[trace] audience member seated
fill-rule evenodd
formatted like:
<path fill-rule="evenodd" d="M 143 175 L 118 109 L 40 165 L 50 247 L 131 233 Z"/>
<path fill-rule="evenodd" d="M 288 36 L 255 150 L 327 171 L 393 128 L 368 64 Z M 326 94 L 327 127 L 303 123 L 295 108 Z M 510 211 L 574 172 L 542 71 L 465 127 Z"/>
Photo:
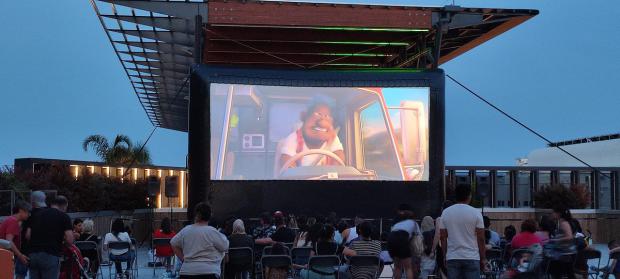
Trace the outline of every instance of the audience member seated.
<path fill-rule="evenodd" d="M 260 221 L 260 226 L 256 228 L 254 228 L 253 233 L 253 238 L 257 240 L 267 238 L 271 236 L 275 231 L 276 230 L 275 226 L 273 226 L 271 222 L 271 218 L 269 214 L 265 212 L 261 214 Z"/>
<path fill-rule="evenodd" d="M 539 223 L 539 227 L 537 232 L 535 233 L 539 238 L 543 244 L 543 245 L 548 243 L 549 241 L 553 236 L 553 232 L 554 232 L 556 228 L 556 224 L 555 223 L 549 215 L 543 215 Z"/>
<path fill-rule="evenodd" d="M 83 220 L 79 218 L 75 218 L 73 222 L 73 227 L 74 239 L 79 239 L 82 232 L 82 228 Z"/>
<path fill-rule="evenodd" d="M 129 273 L 128 271 L 131 267 L 133 261 L 136 255 L 132 249 L 119 249 L 121 250 L 107 248 L 110 242 L 127 242 L 131 244 L 131 239 L 128 233 L 127 233 L 122 219 L 115 219 L 112 224 L 111 232 L 106 234 L 104 238 L 104 246 L 109 252 L 109 259 L 114 262 L 117 276 L 118 279 L 123 277 L 121 262 L 126 262 L 127 264 L 125 274 L 127 278 Z"/>
<path fill-rule="evenodd" d="M 97 243 L 99 246 L 99 241 L 98 236 L 93 233 L 94 229 L 94 223 L 92 219 L 87 219 L 83 221 L 83 222 L 81 227 L 82 231 L 78 240 L 79 241 L 91 241 Z M 99 257 L 97 251 L 93 250 L 88 251 L 82 251 L 82 256 L 88 258 L 90 262 L 90 270 L 91 274 L 97 274 L 99 266 Z"/>
<path fill-rule="evenodd" d="M 487 216 L 483 216 L 483 220 L 485 228 L 485 231 L 488 231 L 490 235 L 488 243 L 489 244 L 493 247 L 499 247 L 501 239 L 498 233 L 490 229 L 491 221 L 489 217 Z"/>
<path fill-rule="evenodd" d="M 306 221 L 305 225 L 301 226 L 300 225 L 300 230 L 299 235 L 296 242 L 296 247 L 303 247 L 307 246 L 310 242 L 308 236 L 310 233 L 311 228 L 316 224 L 316 218 L 312 217 L 311 217 L 306 220 Z"/>
<path fill-rule="evenodd" d="M 336 228 L 340 221 L 337 216 L 338 215 L 334 212 L 330 212 L 327 217 L 326 219 L 326 223 L 324 224 L 328 224 L 334 227 L 334 234 L 333 238 L 335 242 L 337 245 L 341 245 L 343 242 L 343 238 L 341 232 L 338 230 Z"/>
<path fill-rule="evenodd" d="M 221 276 L 221 264 L 225 253 L 229 247 L 229 242 L 225 236 L 217 231 L 214 227 L 209 226 L 209 220 L 211 217 L 211 209 L 206 203 L 202 202 L 196 205 L 194 211 L 195 220 L 193 224 L 185 227 L 172 238 L 171 242 L 172 248 L 175 254 L 182 262 L 180 273 L 180 279 L 199 278 L 216 279 Z"/>
<path fill-rule="evenodd" d="M 505 227 L 504 232 L 504 237 L 501 239 L 500 244 L 500 248 L 503 249 L 505 248 L 506 244 L 509 244 L 512 240 L 512 239 L 516 234 L 517 233 L 516 229 L 513 225 L 509 225 Z"/>
<path fill-rule="evenodd" d="M 282 215 L 276 215 L 274 218 L 274 222 L 276 226 L 275 232 L 269 237 L 258 239 L 254 242 L 257 244 L 267 245 L 271 244 L 275 242 L 289 243 L 293 243 L 296 237 L 294 231 L 286 226 L 285 219 Z"/>
<path fill-rule="evenodd" d="M 338 245 L 334 239 L 335 230 L 333 226 L 327 224 L 323 225 L 319 235 L 318 241 L 316 243 L 313 248 L 314 255 L 335 255 L 338 250 Z"/>
<path fill-rule="evenodd" d="M 357 231 L 356 227 L 361 223 L 364 222 L 364 217 L 360 214 L 356 214 L 355 218 L 354 219 L 354 226 L 346 229 L 342 232 L 342 236 L 344 243 L 345 246 L 348 246 L 352 241 L 357 239 L 358 237 Z"/>
<path fill-rule="evenodd" d="M 172 258 L 174 255 L 171 245 L 157 245 L 154 247 L 155 251 L 154 250 L 155 256 L 159 259 L 163 259 L 167 274 L 168 273 L 172 273 L 171 265 L 172 263 Z M 160 229 L 154 231 L 152 238 L 165 239 L 171 239 L 177 234 L 172 230 L 170 218 L 166 217 L 161 220 Z"/>
<path fill-rule="evenodd" d="M 232 234 L 228 237 L 229 243 L 229 248 L 236 248 L 245 247 L 254 248 L 254 240 L 250 236 L 246 234 L 245 229 L 244 223 L 241 219 L 237 219 L 233 222 L 232 229 Z"/>
<path fill-rule="evenodd" d="M 245 247 L 249 248 L 254 249 L 254 242 L 253 238 L 246 234 L 245 229 L 244 222 L 240 219 L 235 219 L 232 225 L 232 235 L 228 236 L 229 244 L 229 248 L 245 248 Z M 234 273 L 234 266 L 226 264 L 226 278 L 234 278 L 235 274 Z M 244 272 L 242 275 L 242 279 L 248 279 L 248 272 Z"/>
<path fill-rule="evenodd" d="M 521 232 L 513 237 L 511 244 L 511 250 L 526 248 L 530 247 L 535 244 L 543 245 L 541 239 L 535 234 L 536 230 L 536 222 L 530 219 L 526 219 L 521 225 Z"/>
<path fill-rule="evenodd" d="M 378 256 L 381 252 L 381 241 L 371 239 L 372 231 L 372 225 L 368 222 L 362 222 L 357 229 L 357 234 L 359 235 L 359 239 L 350 243 L 349 247 L 344 249 L 343 254 L 348 257 L 359 255 L 365 255 Z M 359 279 L 375 279 L 375 275 L 377 271 L 375 268 L 367 267 L 350 267 L 350 271 L 352 278 Z"/>
<path fill-rule="evenodd" d="M 313 224 L 308 230 L 305 237 L 303 241 L 298 241 L 298 247 L 314 247 L 315 245 L 318 241 L 320 237 L 321 232 L 323 228 L 324 227 L 320 224 Z"/>

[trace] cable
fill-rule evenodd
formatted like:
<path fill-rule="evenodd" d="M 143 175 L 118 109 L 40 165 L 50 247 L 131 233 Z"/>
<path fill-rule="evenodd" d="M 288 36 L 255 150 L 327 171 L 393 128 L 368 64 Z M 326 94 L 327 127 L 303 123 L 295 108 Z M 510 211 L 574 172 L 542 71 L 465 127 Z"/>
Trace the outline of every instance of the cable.
<path fill-rule="evenodd" d="M 194 68 L 192 67 L 191 66 L 190 71 L 178 91 L 177 91 L 175 96 L 170 104 L 171 106 L 175 104 L 180 94 L 186 86 L 190 78 L 192 73 L 194 72 Z M 138 153 L 142 152 L 144 148 L 149 141 L 156 130 L 159 126 L 154 126 L 146 140 L 142 145 L 140 148 L 137 153 Z M 130 169 L 134 164 L 136 161 L 136 155 L 134 154 L 131 156 L 133 157 L 131 162 L 130 163 L 126 168 L 125 172 L 122 177 L 128 176 L 127 175 Z"/>
<path fill-rule="evenodd" d="M 552 141 L 551 141 L 536 131 L 526 125 L 498 107 L 494 105 L 490 102 L 461 83 L 448 74 L 446 74 L 447 77 L 461 87 L 488 105 L 508 118 L 524 128 L 549 144 L 555 147 L 571 157 L 575 159 L 580 162 L 594 171 L 595 171 L 608 178 L 612 178 L 604 173 L 600 171 L 595 167 L 591 165 L 569 152 L 563 148 L 559 146 L 555 146 Z"/>

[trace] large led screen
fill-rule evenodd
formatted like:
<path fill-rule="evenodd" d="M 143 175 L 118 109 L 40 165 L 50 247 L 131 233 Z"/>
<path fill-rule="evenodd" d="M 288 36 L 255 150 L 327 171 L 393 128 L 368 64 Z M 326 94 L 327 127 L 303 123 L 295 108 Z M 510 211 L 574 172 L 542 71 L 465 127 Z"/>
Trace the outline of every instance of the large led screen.
<path fill-rule="evenodd" d="M 379 180 L 402 181 L 429 181 L 429 87 L 396 87 L 374 88 L 346 87 L 293 87 L 211 83 L 210 90 L 211 180 Z"/>

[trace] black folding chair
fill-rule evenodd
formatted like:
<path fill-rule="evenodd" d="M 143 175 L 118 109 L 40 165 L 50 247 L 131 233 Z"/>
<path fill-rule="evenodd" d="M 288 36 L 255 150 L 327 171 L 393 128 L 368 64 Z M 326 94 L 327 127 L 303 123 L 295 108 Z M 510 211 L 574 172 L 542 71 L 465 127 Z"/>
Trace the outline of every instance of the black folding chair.
<path fill-rule="evenodd" d="M 152 262 L 154 263 L 158 260 L 164 259 L 164 261 L 166 257 L 163 257 L 157 256 L 157 247 L 167 246 L 171 246 L 170 245 L 171 238 L 153 238 L 152 241 L 153 253 Z M 156 270 L 158 266 L 156 265 L 158 264 L 154 264 L 153 267 L 153 276 L 155 276 Z M 169 256 L 172 258 L 170 263 L 172 267 L 173 265 L 174 267 L 174 263 L 173 261 L 175 257 L 173 256 Z M 165 265 L 161 265 L 164 266 L 165 268 Z"/>
<path fill-rule="evenodd" d="M 241 247 L 239 248 L 230 248 L 227 254 L 228 260 L 225 266 L 225 269 L 228 274 L 228 272 L 232 273 L 235 279 L 242 278 L 242 272 L 252 272 L 254 275 L 254 254 L 252 249 L 248 247 Z"/>
<path fill-rule="evenodd" d="M 291 257 L 294 264 L 300 265 L 304 265 L 308 264 L 313 249 L 310 247 L 296 247 L 291 249 Z"/>
<path fill-rule="evenodd" d="M 592 271 L 589 268 L 589 264 L 587 264 L 588 260 L 597 260 L 596 270 L 600 270 L 601 260 L 601 252 L 597 250 L 589 248 L 587 248 L 578 252 L 573 264 L 573 268 L 576 274 L 579 274 L 585 278 L 590 277 L 596 279 L 598 272 Z M 577 259 L 581 258 L 585 259 L 586 263 L 586 270 L 582 270 L 577 267 Z"/>
<path fill-rule="evenodd" d="M 261 260 L 261 264 L 262 268 L 261 273 L 263 279 L 266 278 L 265 269 L 267 268 L 274 269 L 272 268 L 282 269 L 286 269 L 288 274 L 291 271 L 292 261 L 290 257 L 286 255 L 263 255 L 262 259 Z"/>
<path fill-rule="evenodd" d="M 271 255 L 272 253 L 272 246 L 267 246 L 263 248 L 263 252 L 262 255 Z M 284 246 L 284 251 L 286 255 L 290 255 L 290 251 L 288 247 Z"/>
<path fill-rule="evenodd" d="M 132 263 L 133 263 L 132 268 L 132 272 L 135 271 L 136 277 L 137 279 L 139 276 L 139 270 L 138 265 L 139 267 L 138 258 L 138 247 L 137 240 L 134 238 L 130 238 L 131 242 L 131 245 L 130 250 L 131 248 L 134 252 L 134 256 L 135 256 Z"/>
<path fill-rule="evenodd" d="M 606 268 L 598 269 L 600 270 L 602 274 L 601 275 L 600 273 L 602 279 L 608 279 L 610 274 L 612 274 L 613 270 L 614 267 L 610 267 L 611 262 L 612 260 L 616 260 L 616 265 L 620 264 L 620 252 L 614 252 L 609 255 L 607 263 L 605 267 Z M 595 275 L 598 276 L 599 272 Z"/>
<path fill-rule="evenodd" d="M 375 274 L 372 278 L 378 278 L 381 272 L 381 265 L 379 256 L 362 255 L 357 256 L 353 256 L 349 257 L 350 270 L 357 269 L 375 269 Z"/>
<path fill-rule="evenodd" d="M 501 249 L 494 249 L 496 248 L 492 249 L 486 250 L 485 255 L 486 253 L 486 258 L 490 267 L 490 271 L 485 274 L 487 278 L 499 278 L 499 276 L 504 266 L 502 257 L 503 253 Z"/>
<path fill-rule="evenodd" d="M 110 242 L 107 244 L 108 248 L 109 251 L 114 250 L 122 250 L 126 249 L 129 251 L 135 251 L 132 247 L 131 243 L 122 241 L 113 241 L 115 242 Z M 136 261 L 137 255 L 134 254 L 134 257 L 126 260 L 120 260 L 121 263 L 125 262 L 128 263 L 129 270 L 132 274 L 136 273 L 135 277 L 139 276 L 137 274 Z M 114 264 L 110 264 L 108 269 L 109 271 L 109 275 L 110 279 L 112 277 L 112 273 L 111 269 Z M 111 259 L 110 260 L 111 262 L 115 262 Z"/>
<path fill-rule="evenodd" d="M 314 256 L 309 259 L 308 267 L 309 271 L 319 274 L 322 279 L 325 276 L 333 276 L 338 279 L 338 269 L 340 265 L 340 260 L 338 256 L 332 255 L 334 256 Z"/>
<path fill-rule="evenodd" d="M 88 259 L 91 266 L 95 266 L 95 270 L 94 274 L 90 274 L 95 276 L 95 278 L 98 277 L 99 271 L 99 265 L 101 261 L 101 257 L 97 243 L 93 241 L 77 241 L 73 243 L 80 251 L 83 256 Z M 93 258 L 87 256 L 93 254 L 97 258 Z M 93 270 L 89 270 L 89 275 L 91 272 Z M 104 276 L 101 274 L 102 278 Z"/>

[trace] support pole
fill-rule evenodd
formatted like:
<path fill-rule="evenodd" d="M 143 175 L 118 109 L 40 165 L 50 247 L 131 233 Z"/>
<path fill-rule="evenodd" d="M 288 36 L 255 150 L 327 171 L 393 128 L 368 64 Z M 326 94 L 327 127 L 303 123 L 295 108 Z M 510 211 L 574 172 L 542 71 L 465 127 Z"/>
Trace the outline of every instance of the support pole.
<path fill-rule="evenodd" d="M 188 189 L 187 194 L 188 198 L 187 213 L 187 218 L 190 222 L 193 221 L 193 210 L 198 203 L 203 202 L 207 200 L 207 189 L 210 184 L 210 165 L 209 161 L 210 157 L 210 136 L 209 101 L 208 90 L 201 77 L 197 72 L 198 66 L 202 61 L 202 39 L 203 41 L 202 16 L 196 15 L 195 20 L 194 64 L 190 72 L 190 96 L 188 114 Z"/>

